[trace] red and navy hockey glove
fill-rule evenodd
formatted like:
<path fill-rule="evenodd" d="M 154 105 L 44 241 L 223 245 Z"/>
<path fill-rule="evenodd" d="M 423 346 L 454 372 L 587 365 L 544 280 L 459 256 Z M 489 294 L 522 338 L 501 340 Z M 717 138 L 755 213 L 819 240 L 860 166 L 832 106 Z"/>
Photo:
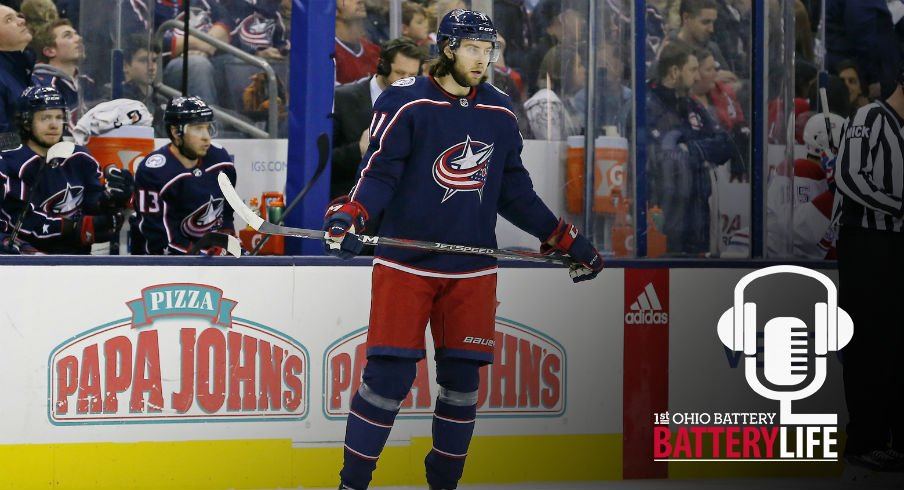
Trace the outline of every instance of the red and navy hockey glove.
<path fill-rule="evenodd" d="M 594 279 L 604 267 L 602 258 L 596 248 L 591 244 L 589 240 L 579 233 L 574 225 L 569 224 L 560 219 L 558 225 L 551 235 L 541 245 L 541 252 L 545 254 L 559 252 L 569 255 L 575 262 L 570 268 L 570 275 L 574 283 Z"/>
<path fill-rule="evenodd" d="M 63 235 L 73 234 L 79 237 L 80 242 L 84 245 L 88 245 L 110 241 L 120 230 L 123 224 L 123 215 L 120 213 L 111 213 L 113 214 L 93 215 L 83 216 L 74 220 L 63 219 Z"/>
<path fill-rule="evenodd" d="M 363 232 L 368 215 L 366 211 L 359 203 L 349 200 L 347 196 L 342 196 L 332 201 L 328 206 L 325 214 L 323 230 L 327 233 L 324 240 L 324 253 L 344 259 L 349 259 L 359 254 L 362 250 L 364 244 L 356 234 Z"/>

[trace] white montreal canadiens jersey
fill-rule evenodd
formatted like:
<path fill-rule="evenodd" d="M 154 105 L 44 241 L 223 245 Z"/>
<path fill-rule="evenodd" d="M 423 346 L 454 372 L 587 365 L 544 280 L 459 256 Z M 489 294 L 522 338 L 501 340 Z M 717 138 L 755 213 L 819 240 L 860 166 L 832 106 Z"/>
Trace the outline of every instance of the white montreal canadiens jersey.
<path fill-rule="evenodd" d="M 401 80 L 383 92 L 376 102 L 370 130 L 370 145 L 362 161 L 359 179 L 350 197 L 361 204 L 373 218 L 384 212 L 379 232 L 381 236 L 496 248 L 495 226 L 497 213 L 542 241 L 556 228 L 557 218 L 538 197 L 520 158 L 522 142 L 508 96 L 486 82 L 473 88 L 467 96 L 455 96 L 446 92 L 429 76 Z M 416 273 L 450 275 L 491 273 L 496 265 L 492 257 L 446 254 L 378 246 L 375 261 Z"/>

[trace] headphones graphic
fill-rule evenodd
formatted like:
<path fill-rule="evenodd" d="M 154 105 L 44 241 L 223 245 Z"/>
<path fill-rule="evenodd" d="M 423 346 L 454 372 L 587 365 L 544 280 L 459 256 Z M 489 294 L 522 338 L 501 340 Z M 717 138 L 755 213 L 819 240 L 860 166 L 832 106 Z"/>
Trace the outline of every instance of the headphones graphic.
<path fill-rule="evenodd" d="M 734 306 L 723 313 L 718 322 L 717 332 L 722 343 L 731 350 L 744 352 L 745 358 L 745 373 L 747 381 L 756 393 L 767 398 L 780 401 L 782 424 L 834 424 L 838 417 L 833 414 L 791 414 L 790 400 L 802 399 L 815 393 L 825 381 L 827 366 L 826 356 L 829 351 L 837 351 L 846 346 L 853 336 L 853 322 L 849 314 L 837 306 L 837 290 L 833 282 L 821 273 L 799 266 L 780 265 L 769 267 L 747 274 L 737 284 L 734 291 Z M 791 273 L 818 280 L 827 291 L 827 302 L 816 302 L 814 306 L 815 320 L 815 377 L 808 386 L 796 391 L 780 391 L 766 388 L 757 376 L 757 354 L 756 303 L 744 301 L 744 291 L 749 284 L 759 278 L 779 273 Z M 770 369 L 770 362 L 778 352 L 780 360 L 788 360 L 781 367 L 792 368 L 792 356 L 801 352 L 791 338 L 807 326 L 803 321 L 794 317 L 778 317 L 769 321 L 764 328 L 764 369 Z M 800 375 L 784 373 L 781 377 L 792 380 Z M 785 382 L 777 384 L 792 385 L 796 383 Z"/>
<path fill-rule="evenodd" d="M 387 77 L 391 74 L 391 64 L 397 53 L 407 46 L 417 49 L 417 46 L 414 42 L 404 38 L 397 38 L 386 41 L 381 47 L 381 51 L 376 69 L 377 75 Z M 421 70 L 417 71 L 420 75 Z"/>

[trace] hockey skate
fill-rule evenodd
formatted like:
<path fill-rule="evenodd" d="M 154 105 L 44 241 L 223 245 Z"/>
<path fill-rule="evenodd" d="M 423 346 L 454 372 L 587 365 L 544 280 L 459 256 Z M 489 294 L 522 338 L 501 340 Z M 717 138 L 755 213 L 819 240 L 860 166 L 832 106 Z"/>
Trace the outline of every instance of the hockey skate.
<path fill-rule="evenodd" d="M 899 452 L 892 449 L 882 450 L 877 449 L 868 453 L 856 456 L 845 456 L 845 468 L 843 472 L 843 479 L 849 482 L 861 484 L 866 487 L 881 488 L 904 488 L 904 453 Z"/>

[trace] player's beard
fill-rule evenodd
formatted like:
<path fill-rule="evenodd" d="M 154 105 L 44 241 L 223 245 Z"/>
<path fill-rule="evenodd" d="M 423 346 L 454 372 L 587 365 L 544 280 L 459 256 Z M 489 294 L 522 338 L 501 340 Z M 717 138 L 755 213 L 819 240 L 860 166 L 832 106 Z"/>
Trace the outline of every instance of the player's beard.
<path fill-rule="evenodd" d="M 206 155 L 206 150 L 203 154 L 199 152 L 192 150 L 183 144 L 184 145 L 180 148 L 180 151 L 184 157 L 190 160 L 196 160 L 201 157 Z"/>
<path fill-rule="evenodd" d="M 457 63 L 452 67 L 451 74 L 452 78 L 456 83 L 462 87 L 469 88 L 478 85 L 483 82 L 487 81 L 486 69 L 484 74 L 477 83 L 472 83 L 466 73 L 462 73 Z"/>
<path fill-rule="evenodd" d="M 39 146 L 43 148 L 48 149 L 61 140 L 56 136 L 55 141 L 51 141 L 50 138 L 41 137 L 36 135 L 32 135 L 32 141 Z"/>

